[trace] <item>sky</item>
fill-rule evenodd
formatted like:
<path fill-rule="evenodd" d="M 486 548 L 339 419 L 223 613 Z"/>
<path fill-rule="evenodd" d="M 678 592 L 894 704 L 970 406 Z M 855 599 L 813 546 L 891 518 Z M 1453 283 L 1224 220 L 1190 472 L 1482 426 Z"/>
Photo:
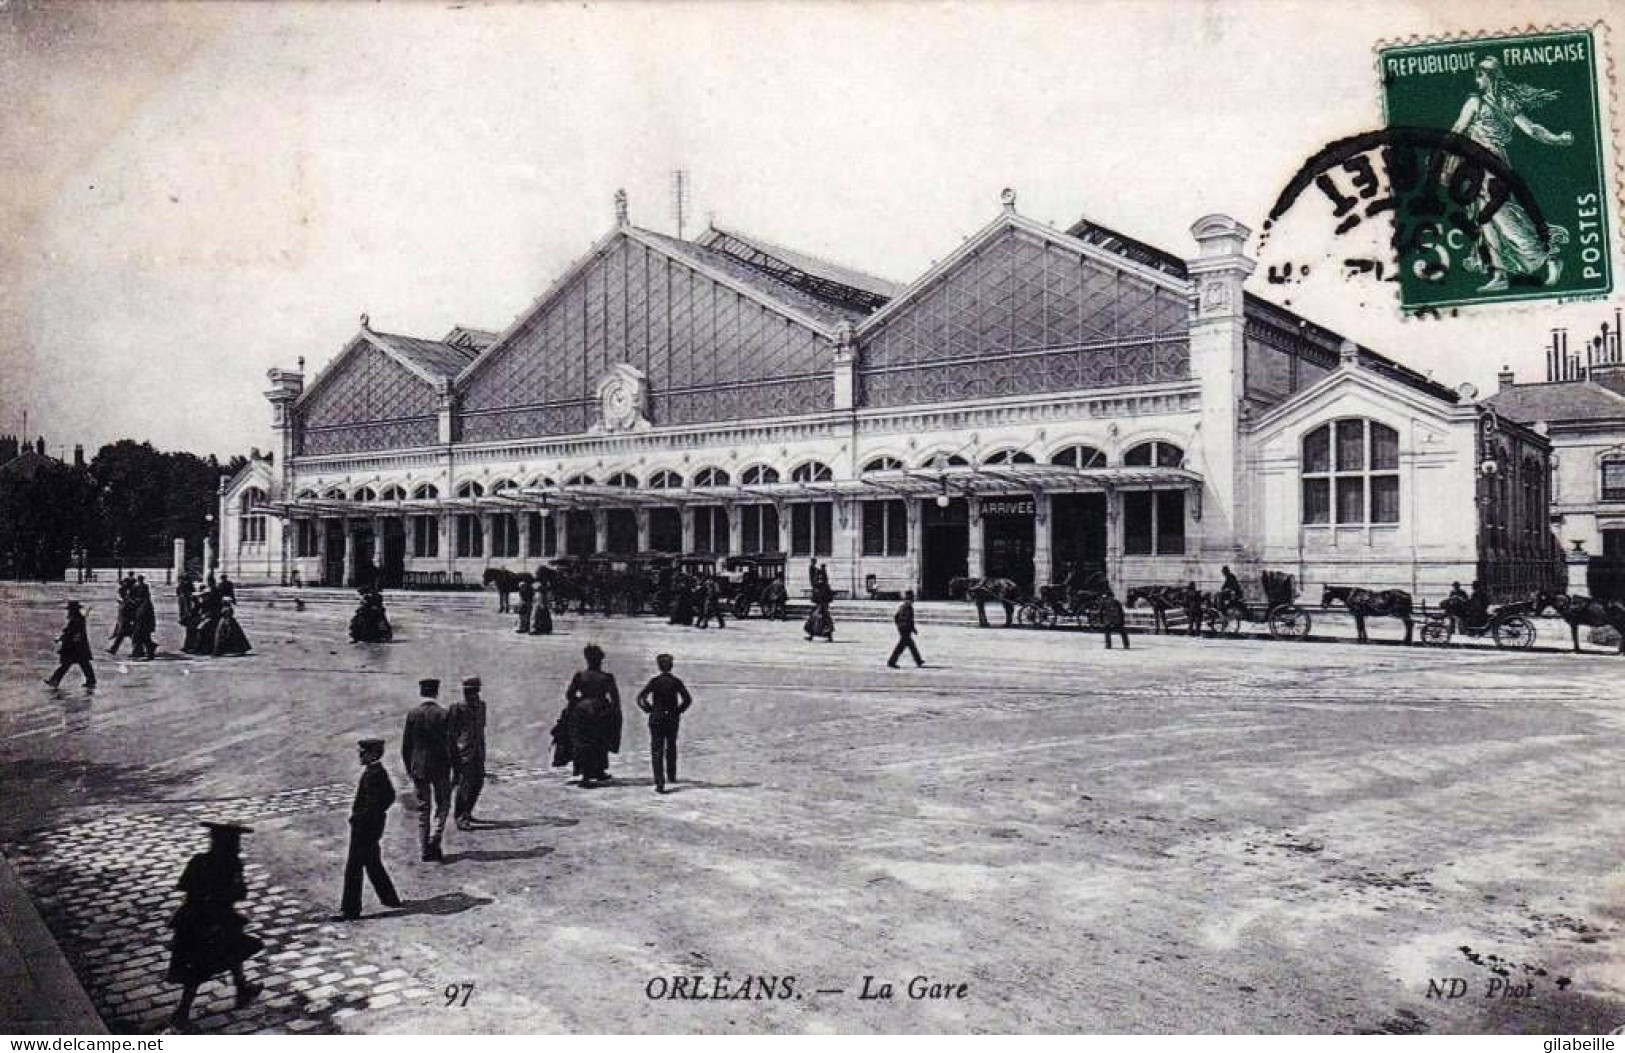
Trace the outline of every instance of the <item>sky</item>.
<path fill-rule="evenodd" d="M 456 324 L 502 330 L 613 225 L 613 192 L 625 188 L 635 225 L 672 232 L 671 171 L 691 173 L 691 235 L 706 219 L 908 283 L 998 215 L 1000 189 L 1014 188 L 1022 214 L 1064 228 L 1083 215 L 1184 257 L 1196 253 L 1189 225 L 1211 211 L 1232 215 L 1256 231 L 1290 176 L 1326 142 L 1382 125 L 1373 49 L 1382 41 L 1611 19 L 1610 61 L 1625 59 L 1625 18 L 1603 2 L 1154 3 L 252 4 L 39 3 L 0 3 L 0 387 L 0 433 L 44 433 L 52 450 L 130 438 L 222 457 L 271 446 L 266 370 L 306 359 L 309 377 L 351 338 L 364 311 L 376 329 L 438 338 Z M 1307 203 L 1267 246 L 1250 288 L 1446 382 L 1492 391 L 1501 365 L 1540 380 L 1551 327 L 1589 335 L 1622 301 L 1473 309 L 1447 320 L 1402 320 L 1388 288 L 1328 272 L 1291 289 L 1268 286 L 1264 271 L 1326 226 Z"/>

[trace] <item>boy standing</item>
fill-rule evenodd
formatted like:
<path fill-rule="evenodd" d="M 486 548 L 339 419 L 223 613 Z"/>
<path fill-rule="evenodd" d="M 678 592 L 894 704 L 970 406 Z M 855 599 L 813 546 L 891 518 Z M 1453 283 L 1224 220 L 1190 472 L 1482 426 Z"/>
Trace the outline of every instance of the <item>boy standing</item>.
<path fill-rule="evenodd" d="M 636 698 L 637 705 L 649 718 L 651 760 L 656 792 L 663 795 L 666 791 L 666 781 L 677 782 L 677 741 L 681 714 L 692 705 L 692 699 L 683 681 L 671 673 L 674 658 L 669 654 L 659 654 L 656 660 L 660 672 L 647 683 Z"/>

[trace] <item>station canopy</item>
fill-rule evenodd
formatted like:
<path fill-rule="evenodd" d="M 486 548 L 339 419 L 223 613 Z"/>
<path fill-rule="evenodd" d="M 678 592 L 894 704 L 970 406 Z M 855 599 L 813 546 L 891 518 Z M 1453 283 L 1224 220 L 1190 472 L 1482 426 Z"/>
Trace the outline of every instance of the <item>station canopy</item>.
<path fill-rule="evenodd" d="M 476 497 L 356 501 L 327 498 L 308 498 L 266 503 L 252 511 L 286 517 L 356 517 L 445 513 L 530 512 L 621 507 L 652 507 L 798 501 L 843 498 L 935 497 L 945 493 L 954 496 L 1081 492 L 1199 486 L 1202 476 L 1186 468 L 1149 466 L 1077 468 L 1061 465 L 1016 463 L 891 469 L 867 472 L 855 479 L 762 484 L 664 488 L 580 484 L 515 487 Z"/>

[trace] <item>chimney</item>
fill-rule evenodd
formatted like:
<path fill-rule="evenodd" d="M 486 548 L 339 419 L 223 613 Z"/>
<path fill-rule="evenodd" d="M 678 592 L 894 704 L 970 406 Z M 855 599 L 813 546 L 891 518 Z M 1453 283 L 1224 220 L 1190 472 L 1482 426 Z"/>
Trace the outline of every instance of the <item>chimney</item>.
<path fill-rule="evenodd" d="M 1506 390 L 1514 386 L 1515 378 L 1515 373 L 1508 366 L 1504 365 L 1498 374 L 1499 390 Z"/>
<path fill-rule="evenodd" d="M 36 445 L 36 451 L 39 455 L 44 456 L 46 451 L 46 442 L 42 434 L 37 440 Z"/>
<path fill-rule="evenodd" d="M 78 469 L 85 469 L 84 452 L 84 448 L 82 444 L 76 444 L 74 448 L 74 467 Z"/>

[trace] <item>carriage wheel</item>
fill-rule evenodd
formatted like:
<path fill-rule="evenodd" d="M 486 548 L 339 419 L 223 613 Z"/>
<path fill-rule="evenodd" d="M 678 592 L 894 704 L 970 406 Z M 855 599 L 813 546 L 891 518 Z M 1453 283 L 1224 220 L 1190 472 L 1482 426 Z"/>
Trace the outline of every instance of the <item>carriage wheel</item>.
<path fill-rule="evenodd" d="M 1016 613 L 1016 620 L 1019 625 L 1029 628 L 1043 627 L 1043 618 L 1044 608 L 1035 603 L 1023 603 Z"/>
<path fill-rule="evenodd" d="M 1532 622 L 1525 617 L 1516 615 L 1507 618 L 1492 627 L 1493 637 L 1497 647 L 1512 649 L 1525 649 L 1533 645 L 1536 637 L 1536 631 Z"/>
<path fill-rule="evenodd" d="M 1293 604 L 1282 604 L 1269 611 L 1268 620 L 1269 630 L 1274 637 L 1288 639 L 1301 639 L 1309 634 L 1311 626 L 1311 617 L 1309 612 Z"/>
<path fill-rule="evenodd" d="M 734 617 L 741 619 L 746 618 L 749 614 L 752 603 L 750 597 L 745 595 L 742 595 L 735 598 L 732 606 Z"/>
<path fill-rule="evenodd" d="M 1443 646 L 1449 643 L 1452 636 L 1453 627 L 1451 618 L 1431 618 L 1422 626 L 1421 640 L 1424 645 L 1437 646 Z"/>

